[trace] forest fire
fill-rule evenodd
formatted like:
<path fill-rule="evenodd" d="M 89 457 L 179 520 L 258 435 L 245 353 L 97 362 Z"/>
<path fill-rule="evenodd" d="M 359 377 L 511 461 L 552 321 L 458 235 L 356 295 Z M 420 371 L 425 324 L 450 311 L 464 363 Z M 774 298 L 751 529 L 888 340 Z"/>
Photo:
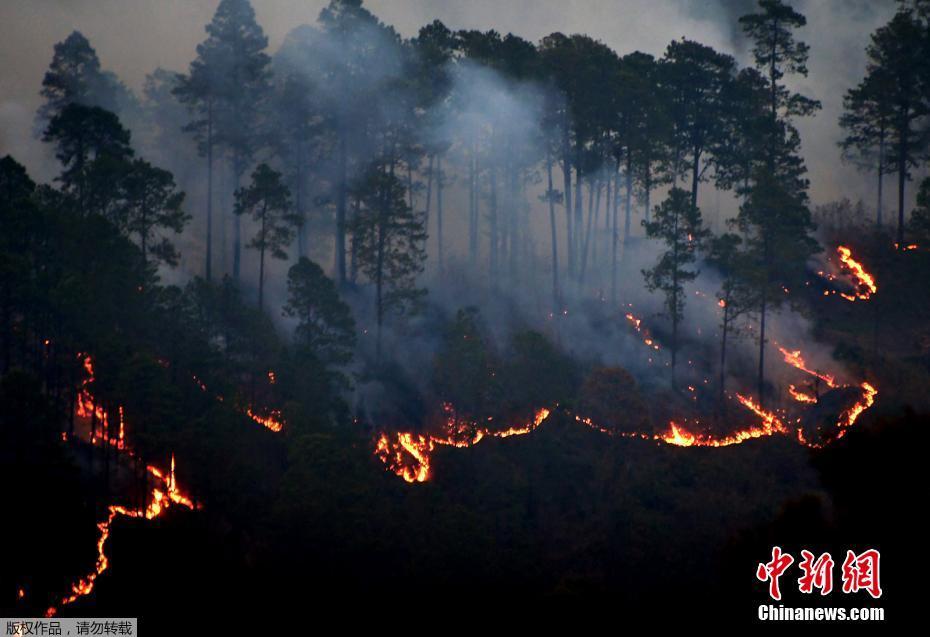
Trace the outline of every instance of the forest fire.
<path fill-rule="evenodd" d="M 473 423 L 458 419 L 451 405 L 444 403 L 443 408 L 446 415 L 443 433 L 437 435 L 427 434 L 415 434 L 407 432 L 381 433 L 376 442 L 375 454 L 391 471 L 409 483 L 424 482 L 429 479 L 431 454 L 437 445 L 458 447 L 459 448 L 471 447 L 487 437 L 504 438 L 531 433 L 550 415 L 550 410 L 545 408 L 537 411 L 531 422 L 501 430 L 496 430 L 486 427 L 479 427 Z"/>
<path fill-rule="evenodd" d="M 100 534 L 97 543 L 97 557 L 94 570 L 72 585 L 71 593 L 63 597 L 57 606 L 50 606 L 46 611 L 46 617 L 55 616 L 61 607 L 72 603 L 93 592 L 97 578 L 108 569 L 110 563 L 105 551 L 107 541 L 110 535 L 113 522 L 119 516 L 151 520 L 162 514 L 170 505 L 178 505 L 191 509 L 195 508 L 193 501 L 178 488 L 175 476 L 175 459 L 172 453 L 171 468 L 167 476 L 155 466 L 148 465 L 147 472 L 160 482 L 161 487 L 157 486 L 152 489 L 150 503 L 144 508 L 130 508 L 119 505 L 109 505 L 107 518 L 97 524 Z"/>
<path fill-rule="evenodd" d="M 391 471 L 409 483 L 427 482 L 431 476 L 431 455 L 438 444 L 462 448 L 473 446 L 486 437 L 502 438 L 531 433 L 551 414 L 548 409 L 539 410 L 531 423 L 502 430 L 495 430 L 457 419 L 452 405 L 445 403 L 443 409 L 447 416 L 442 434 L 437 435 L 403 432 L 381 433 L 376 442 L 374 453 Z M 593 422 L 590 418 L 574 415 L 575 421 L 605 435 L 654 441 L 678 447 L 725 447 L 740 444 L 749 440 L 777 435 L 794 435 L 800 444 L 813 448 L 821 447 L 822 443 L 809 439 L 800 425 L 802 417 L 797 417 L 796 425 L 788 426 L 784 413 L 765 409 L 754 398 L 737 393 L 735 399 L 762 421 L 758 424 L 746 427 L 724 436 L 698 432 L 672 420 L 666 432 L 658 434 L 643 432 L 618 432 Z M 863 394 L 853 405 L 841 413 L 836 423 L 838 430 L 830 439 L 838 439 L 855 423 L 861 413 L 873 405 L 877 391 L 870 383 L 864 382 L 859 386 Z M 837 384 L 835 376 L 809 368 L 800 350 L 791 350 L 778 346 L 785 363 L 823 382 L 830 390 L 847 388 Z M 800 389 L 794 384 L 789 384 L 788 393 L 796 403 L 809 406 L 819 403 L 818 397 Z M 640 330 L 640 321 L 628 313 L 627 319 Z M 696 388 L 689 386 L 689 391 L 694 392 Z"/>
<path fill-rule="evenodd" d="M 850 301 L 863 300 L 868 300 L 871 296 L 877 292 L 877 286 L 872 275 L 867 272 L 860 263 L 852 258 L 851 250 L 845 246 L 839 246 L 837 249 L 843 267 L 851 273 L 855 280 L 856 284 L 856 290 L 853 294 L 841 293 L 840 295 L 845 299 Z"/>
<path fill-rule="evenodd" d="M 109 559 L 105 552 L 105 545 L 110 535 L 113 522 L 118 516 L 151 520 L 157 517 L 173 504 L 194 510 L 194 501 L 178 487 L 175 472 L 176 466 L 174 453 L 172 453 L 168 473 L 151 464 L 146 466 L 146 471 L 156 482 L 144 508 L 132 508 L 120 505 L 108 505 L 106 519 L 97 524 L 100 535 L 97 542 L 97 557 L 93 571 L 73 584 L 70 593 L 64 596 L 56 606 L 50 606 L 45 613 L 48 618 L 56 615 L 60 607 L 70 604 L 82 597 L 89 595 L 94 589 L 97 578 L 109 567 Z M 105 433 L 104 441 L 115 447 L 129 457 L 135 457 L 135 453 L 125 443 L 125 413 L 122 404 L 117 408 L 119 419 L 117 437 L 110 439 L 108 414 L 97 402 L 91 390 L 95 379 L 95 372 L 91 356 L 81 354 L 87 377 L 82 381 L 81 390 L 77 395 L 75 413 L 80 418 L 91 420 L 95 418 L 102 426 Z M 92 429 L 89 434 L 91 444 L 98 444 L 96 434 Z M 69 438 L 65 433 L 61 439 L 66 442 Z"/>

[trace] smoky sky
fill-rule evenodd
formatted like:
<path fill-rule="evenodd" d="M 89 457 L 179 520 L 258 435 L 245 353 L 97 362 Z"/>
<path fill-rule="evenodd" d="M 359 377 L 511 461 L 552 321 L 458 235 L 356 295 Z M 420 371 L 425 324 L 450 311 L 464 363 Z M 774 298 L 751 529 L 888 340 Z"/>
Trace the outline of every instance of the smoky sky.
<path fill-rule="evenodd" d="M 77 28 L 91 40 L 105 69 L 115 72 L 129 87 L 139 91 L 145 76 L 157 67 L 185 71 L 219 0 L 3 0 L 0 4 L 0 154 L 13 153 L 43 180 L 51 176 L 47 153 L 31 137 L 31 120 L 39 101 L 41 78 L 52 54 L 52 46 Z M 364 5 L 406 37 L 414 35 L 420 26 L 438 18 L 454 29 L 495 29 L 502 33 L 511 32 L 535 42 L 550 32 L 585 33 L 608 44 L 621 54 L 639 50 L 660 56 L 670 40 L 686 37 L 734 54 L 742 65 L 750 63 L 749 51 L 736 22 L 739 16 L 754 4 L 752 0 L 382 0 L 369 0 Z M 824 103 L 820 114 L 799 124 L 803 140 L 803 151 L 810 170 L 812 200 L 816 203 L 843 197 L 872 199 L 874 190 L 871 181 L 840 163 L 836 142 L 840 134 L 837 124 L 844 92 L 861 78 L 865 68 L 865 47 L 872 32 L 890 18 L 896 6 L 892 0 L 799 0 L 793 4 L 808 17 L 808 26 L 798 34 L 811 46 L 810 76 L 793 80 L 793 87 Z M 290 30 L 301 24 L 313 24 L 326 0 L 252 0 L 259 20 L 269 37 L 271 52 L 276 50 Z"/>

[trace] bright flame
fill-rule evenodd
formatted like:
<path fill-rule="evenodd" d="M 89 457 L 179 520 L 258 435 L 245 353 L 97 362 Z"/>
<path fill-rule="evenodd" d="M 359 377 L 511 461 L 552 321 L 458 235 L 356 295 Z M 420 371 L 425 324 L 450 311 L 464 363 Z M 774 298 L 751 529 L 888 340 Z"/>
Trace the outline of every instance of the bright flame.
<path fill-rule="evenodd" d="M 779 350 L 782 354 L 786 363 L 806 373 L 814 376 L 822 380 L 831 388 L 835 388 L 835 377 L 828 374 L 819 372 L 808 367 L 807 366 L 800 350 L 791 351 L 779 346 Z"/>
<path fill-rule="evenodd" d="M 797 389 L 795 385 L 791 384 L 789 387 L 789 393 L 793 399 L 799 402 L 811 404 L 817 403 L 818 401 L 816 397 Z"/>
<path fill-rule="evenodd" d="M 430 478 L 431 455 L 437 445 L 450 446 L 460 448 L 471 447 L 487 437 L 504 438 L 528 434 L 537 428 L 549 415 L 550 411 L 544 408 L 537 411 L 532 421 L 522 425 L 513 426 L 503 430 L 496 430 L 458 419 L 452 406 L 447 403 L 442 406 L 446 416 L 443 433 L 437 435 L 429 434 L 415 434 L 407 432 L 381 433 L 376 441 L 375 454 L 391 471 L 409 483 L 424 482 Z"/>
<path fill-rule="evenodd" d="M 175 461 L 172 453 L 170 474 L 166 477 L 157 467 L 151 465 L 147 467 L 149 473 L 161 482 L 162 487 L 153 487 L 150 503 L 143 509 L 126 507 L 118 505 L 109 505 L 107 518 L 97 524 L 100 534 L 97 543 L 97 559 L 93 571 L 73 584 L 70 593 L 62 598 L 58 605 L 49 607 L 46 612 L 46 617 L 51 617 L 57 614 L 59 608 L 77 601 L 81 597 L 89 595 L 93 591 L 97 579 L 109 566 L 109 559 L 105 551 L 106 543 L 109 538 L 113 521 L 118 516 L 134 518 L 154 519 L 173 504 L 195 509 L 192 500 L 181 492 L 177 485 L 175 477 Z"/>
<path fill-rule="evenodd" d="M 851 250 L 847 247 L 843 246 L 839 246 L 836 251 L 839 253 L 841 262 L 846 269 L 848 269 L 856 281 L 857 290 L 853 295 L 842 293 L 841 296 L 845 299 L 850 301 L 863 300 L 869 299 L 871 295 L 877 292 L 877 288 L 873 276 L 864 270 L 863 266 L 858 262 L 852 258 Z"/>

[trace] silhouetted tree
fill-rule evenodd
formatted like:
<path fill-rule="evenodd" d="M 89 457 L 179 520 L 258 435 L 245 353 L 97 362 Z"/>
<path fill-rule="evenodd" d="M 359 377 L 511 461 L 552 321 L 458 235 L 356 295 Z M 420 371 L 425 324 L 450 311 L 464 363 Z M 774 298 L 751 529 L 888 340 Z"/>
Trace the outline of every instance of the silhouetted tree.
<path fill-rule="evenodd" d="M 173 244 L 165 237 L 153 245 L 152 241 L 160 230 L 169 230 L 179 235 L 190 217 L 182 208 L 185 197 L 184 193 L 177 191 L 173 176 L 170 172 L 153 166 L 143 159 L 136 159 L 129 166 L 119 186 L 124 207 L 119 224 L 132 236 L 137 236 L 143 259 L 151 252 L 159 260 L 173 266 L 177 264 L 179 255 Z"/>
<path fill-rule="evenodd" d="M 226 150 L 229 154 L 236 190 L 258 149 L 268 141 L 262 120 L 264 103 L 270 95 L 270 57 L 264 52 L 268 42 L 261 27 L 256 23 L 254 11 L 248 0 L 221 0 L 211 21 L 206 27 L 208 38 L 197 47 L 198 57 L 191 63 L 188 75 L 182 78 L 176 92 L 180 99 L 188 105 L 195 117 L 187 127 L 197 138 L 208 161 L 207 259 L 206 274 L 209 279 L 212 255 L 212 177 L 213 153 L 216 147 Z M 233 278 L 238 279 L 240 266 L 241 230 L 239 216 L 234 215 Z"/>
<path fill-rule="evenodd" d="M 293 211 L 289 190 L 282 181 L 281 175 L 263 163 L 253 171 L 251 185 L 236 191 L 235 215 L 239 216 L 249 214 L 259 226 L 256 234 L 245 246 L 259 251 L 258 307 L 263 309 L 263 299 L 265 272 L 265 259 L 266 251 L 273 258 L 282 260 L 287 259 L 286 249 L 293 240 L 301 221 Z"/>
<path fill-rule="evenodd" d="M 839 144 L 843 152 L 843 158 L 853 160 L 861 170 L 874 170 L 878 176 L 875 226 L 882 227 L 883 176 L 888 172 L 888 143 L 891 127 L 892 105 L 889 99 L 890 92 L 885 84 L 884 76 L 880 69 L 875 69 L 856 87 L 849 90 L 844 97 L 844 112 L 839 121 L 846 134 Z"/>
<path fill-rule="evenodd" d="M 898 174 L 898 203 L 897 242 L 903 245 L 905 224 L 905 187 L 910 178 L 910 169 L 916 166 L 926 147 L 927 137 L 919 123 L 930 111 L 930 69 L 928 59 L 930 44 L 927 27 L 917 20 L 911 10 L 905 7 L 899 10 L 889 23 L 876 31 L 867 50 L 869 61 L 869 75 L 890 110 L 888 120 L 890 139 L 887 157 L 887 170 Z"/>
<path fill-rule="evenodd" d="M 664 202 L 655 208 L 653 221 L 642 221 L 648 237 L 663 241 L 667 247 L 653 268 L 643 271 L 647 289 L 662 292 L 665 297 L 665 315 L 670 319 L 672 326 L 670 350 L 671 356 L 672 384 L 676 382 L 675 377 L 678 343 L 679 325 L 682 319 L 685 301 L 684 284 L 697 278 L 697 271 L 688 269 L 689 265 L 695 262 L 697 254 L 709 233 L 703 226 L 700 210 L 690 202 L 688 192 L 678 188 L 673 188 Z"/>
<path fill-rule="evenodd" d="M 351 227 L 359 269 L 375 287 L 375 298 L 377 331 L 376 354 L 380 357 L 382 327 L 385 315 L 389 311 L 403 312 L 406 308 L 415 307 L 426 291 L 417 287 L 417 277 L 423 270 L 426 257 L 425 248 L 426 235 L 422 214 L 411 211 L 404 198 L 405 190 L 401 180 L 374 167 L 369 172 L 360 188 L 359 197 L 362 205 L 356 213 Z"/>
<path fill-rule="evenodd" d="M 63 171 L 58 178 L 64 192 L 75 198 L 78 212 L 83 215 L 89 212 L 88 203 L 96 196 L 111 197 L 106 191 L 112 189 L 114 181 L 109 172 L 118 171 L 124 160 L 134 155 L 130 145 L 130 133 L 124 129 L 116 115 L 99 107 L 90 107 L 72 103 L 51 119 L 42 140 L 56 144 L 56 158 L 62 163 Z M 104 192 L 91 192 L 88 187 L 94 162 L 108 162 L 107 177 L 103 177 L 98 170 L 96 184 Z"/>
<path fill-rule="evenodd" d="M 355 325 L 350 309 L 340 298 L 333 282 L 324 273 L 318 264 L 302 257 L 288 272 L 288 299 L 283 308 L 283 314 L 298 320 L 295 330 L 295 341 L 313 352 L 318 359 L 328 364 L 344 365 L 351 360 L 356 340 Z"/>

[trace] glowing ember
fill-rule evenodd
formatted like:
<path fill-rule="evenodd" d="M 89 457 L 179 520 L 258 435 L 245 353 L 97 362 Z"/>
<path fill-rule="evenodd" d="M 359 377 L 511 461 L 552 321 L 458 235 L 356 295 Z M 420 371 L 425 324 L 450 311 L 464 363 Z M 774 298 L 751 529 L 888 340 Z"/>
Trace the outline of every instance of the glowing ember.
<path fill-rule="evenodd" d="M 280 411 L 272 409 L 267 416 L 263 416 L 254 412 L 250 406 L 247 410 L 247 415 L 255 422 L 263 426 L 273 432 L 280 432 L 283 428 L 283 419 Z"/>
<path fill-rule="evenodd" d="M 661 348 L 659 345 L 655 343 L 648 331 L 642 325 L 642 319 L 637 318 L 631 313 L 627 313 L 625 316 L 635 330 L 643 335 L 643 342 L 649 347 L 657 351 Z"/>

